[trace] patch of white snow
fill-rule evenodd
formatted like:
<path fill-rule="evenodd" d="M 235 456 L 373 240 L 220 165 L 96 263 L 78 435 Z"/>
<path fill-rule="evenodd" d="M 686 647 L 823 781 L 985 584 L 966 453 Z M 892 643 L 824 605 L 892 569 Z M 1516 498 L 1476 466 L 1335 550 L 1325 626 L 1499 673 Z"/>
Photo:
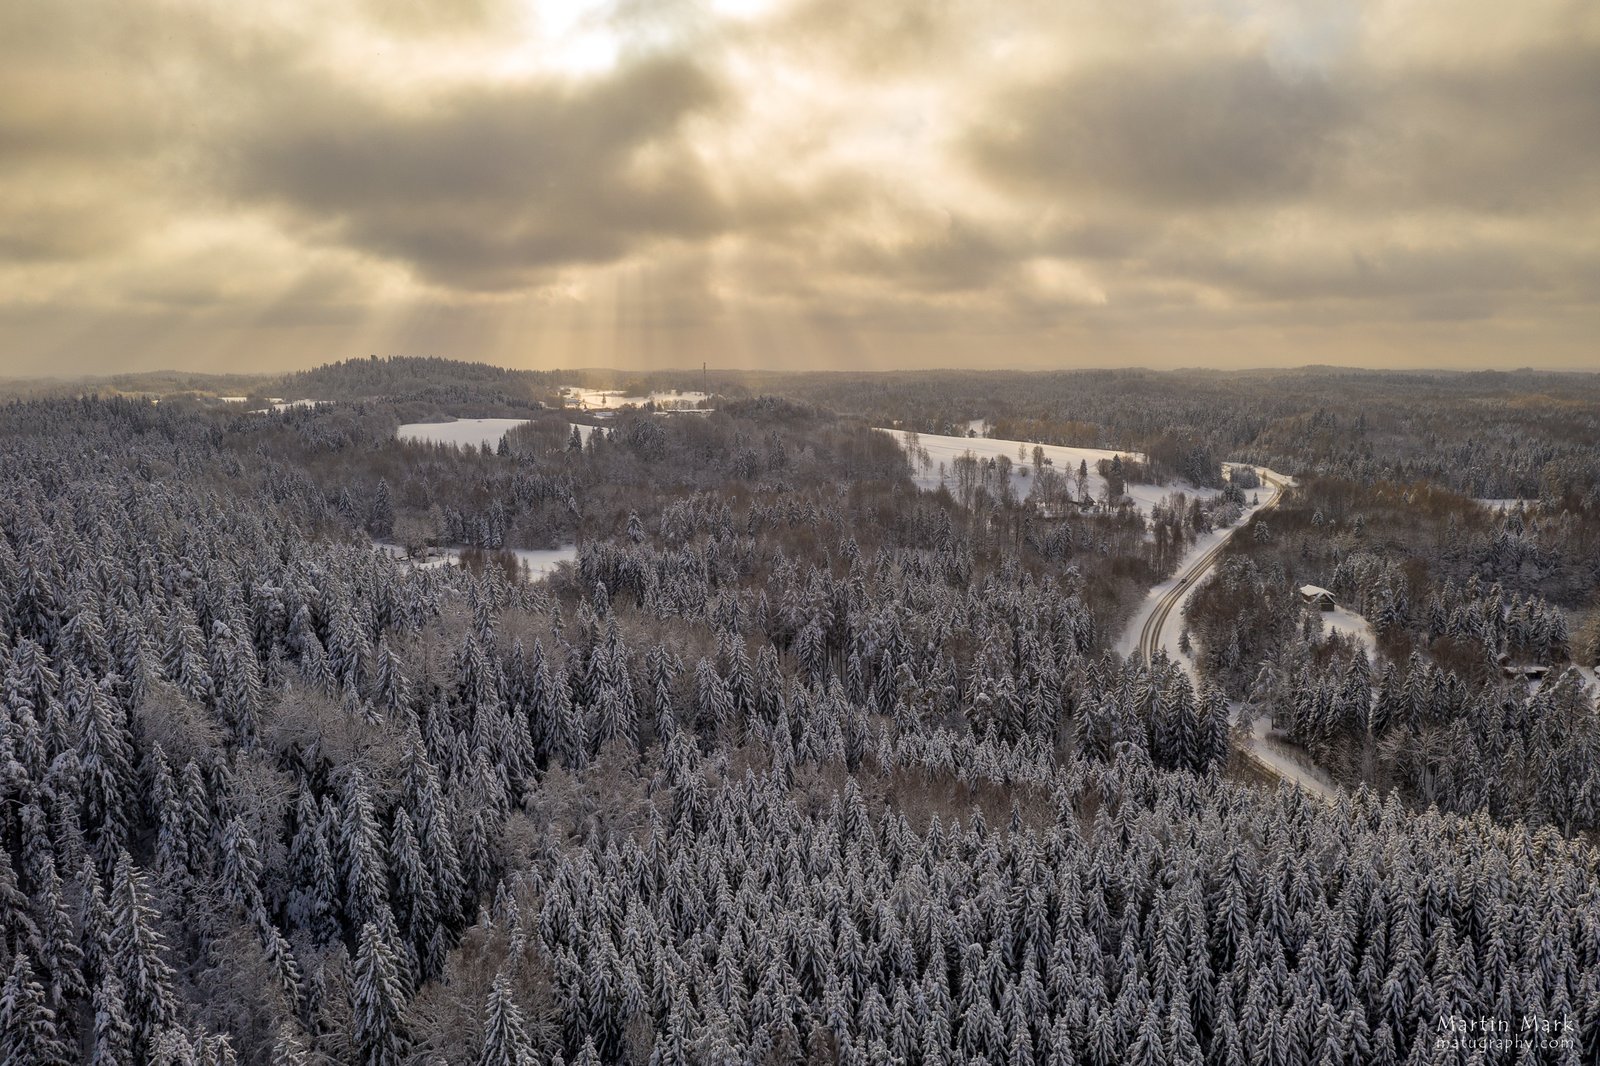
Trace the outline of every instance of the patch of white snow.
<path fill-rule="evenodd" d="M 549 577 L 559 563 L 575 561 L 579 551 L 575 544 L 551 549 L 510 549 L 521 565 L 524 577 L 530 581 L 539 581 Z M 388 542 L 376 541 L 373 546 L 378 550 L 413 568 L 422 569 L 459 565 L 464 549 L 453 547 L 429 549 L 422 557 L 412 557 L 404 547 Z"/>
<path fill-rule="evenodd" d="M 1006 456 L 1012 463 L 1011 478 L 1013 489 L 1019 499 L 1027 498 L 1037 473 L 1033 469 L 1035 445 L 1029 442 L 983 437 L 967 437 L 916 433 L 917 455 L 912 455 L 913 479 L 920 489 L 936 490 L 942 483 L 954 490 L 956 483 L 955 460 L 968 453 L 981 460 Z M 1081 463 L 1088 466 L 1087 492 L 1098 500 L 1103 493 L 1105 482 L 1096 469 L 1098 462 L 1120 456 L 1126 459 L 1143 460 L 1142 452 L 1041 445 L 1045 458 L 1073 487 Z M 1208 498 L 1218 494 L 1218 490 L 1196 487 L 1180 480 L 1166 485 L 1127 484 L 1126 494 L 1140 511 L 1148 514 L 1153 506 L 1179 490 L 1192 498 Z M 907 430 L 879 429 L 893 437 L 904 449 L 907 441 Z M 1022 450 L 1022 459 L 1018 457 L 1019 444 Z"/>
<path fill-rule="evenodd" d="M 414 423 L 402 425 L 396 430 L 396 438 L 404 442 L 452 445 L 456 447 L 480 448 L 485 444 L 495 448 L 510 429 L 529 423 L 530 419 L 500 418 L 465 418 L 448 422 Z"/>

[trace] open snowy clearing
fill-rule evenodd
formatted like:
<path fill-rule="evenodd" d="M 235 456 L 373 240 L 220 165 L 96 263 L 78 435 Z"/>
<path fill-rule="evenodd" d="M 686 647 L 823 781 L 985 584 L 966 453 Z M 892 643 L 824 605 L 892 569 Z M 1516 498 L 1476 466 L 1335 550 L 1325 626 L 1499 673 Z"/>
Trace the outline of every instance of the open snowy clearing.
<path fill-rule="evenodd" d="M 573 386 L 560 388 L 564 404 L 577 408 L 614 410 L 623 406 L 653 403 L 660 409 L 695 408 L 710 397 L 707 393 L 696 391 L 657 391 L 644 395 L 632 395 L 614 390 L 600 390 Z"/>
<path fill-rule="evenodd" d="M 457 447 L 481 448 L 485 444 L 495 448 L 509 430 L 528 423 L 530 419 L 502 418 L 464 418 L 449 422 L 415 423 L 401 425 L 396 432 L 397 439 L 406 442 L 453 445 Z"/>
<path fill-rule="evenodd" d="M 1019 498 L 1027 498 L 1035 479 L 1033 469 L 1034 443 L 992 438 L 952 436 L 915 433 L 919 452 L 925 452 L 928 460 L 922 464 L 919 454 L 912 456 L 914 482 L 922 489 L 935 490 L 943 483 L 954 489 L 956 482 L 954 460 L 969 452 L 981 460 L 1007 456 L 1013 463 L 1011 478 L 1014 491 Z M 1041 445 L 1052 466 L 1071 482 L 1075 478 L 1081 463 L 1088 463 L 1088 492 L 1097 499 L 1103 494 L 1105 482 L 1095 469 L 1098 462 L 1119 456 L 1142 460 L 1144 455 L 1137 452 Z M 1175 492 L 1182 492 L 1192 498 L 1208 498 L 1217 494 L 1217 490 L 1197 487 L 1181 480 L 1164 485 L 1127 484 L 1126 492 L 1141 512 L 1148 514 L 1152 506 Z M 879 429 L 894 437 L 903 449 L 906 445 L 907 430 Z M 1018 458 L 1019 445 L 1023 450 L 1023 459 Z"/>
<path fill-rule="evenodd" d="M 541 580 L 551 575 L 558 563 L 576 561 L 578 553 L 576 544 L 552 549 L 508 549 L 517 557 L 526 579 L 532 581 Z M 412 559 L 404 547 L 393 543 L 377 541 L 373 545 L 379 550 L 402 562 L 419 569 L 428 569 L 451 565 L 459 565 L 463 549 L 453 547 L 434 549 L 426 558 Z"/>
<path fill-rule="evenodd" d="M 280 398 L 267 398 L 271 408 L 256 409 L 247 413 L 254 414 L 266 414 L 270 410 L 280 412 L 298 408 L 311 407 L 334 403 L 334 401 L 307 398 L 290 401 L 284 401 Z M 221 398 L 227 402 L 235 402 L 234 398 L 225 397 Z M 244 402 L 248 397 L 238 398 L 237 402 Z"/>
<path fill-rule="evenodd" d="M 569 545 L 558 548 L 537 550 L 519 549 L 512 549 L 529 580 L 538 580 L 549 576 L 559 563 L 576 561 L 578 554 L 577 545 Z"/>
<path fill-rule="evenodd" d="M 1337 606 L 1333 610 L 1320 612 L 1326 631 L 1355 636 L 1364 646 L 1370 663 L 1376 660 L 1375 634 L 1370 623 L 1361 615 L 1343 606 Z"/>
<path fill-rule="evenodd" d="M 402 442 L 433 444 L 443 444 L 477 449 L 487 445 L 493 449 L 511 429 L 530 423 L 530 419 L 500 418 L 463 418 L 448 422 L 430 422 L 403 424 L 396 431 L 396 438 Z M 575 425 L 585 443 L 598 427 L 586 425 Z"/>

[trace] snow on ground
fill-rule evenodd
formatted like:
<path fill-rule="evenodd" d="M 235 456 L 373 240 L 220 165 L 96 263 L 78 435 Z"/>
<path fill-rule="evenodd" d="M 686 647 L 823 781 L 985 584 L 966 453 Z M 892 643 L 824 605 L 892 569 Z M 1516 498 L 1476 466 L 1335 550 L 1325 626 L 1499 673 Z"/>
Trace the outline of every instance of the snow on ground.
<path fill-rule="evenodd" d="M 1271 733 L 1271 727 L 1265 716 L 1258 716 L 1252 724 L 1248 750 L 1251 755 L 1283 778 L 1320 797 L 1332 800 L 1339 794 L 1339 786 L 1333 783 L 1321 769 L 1309 764 L 1279 742 Z M 1229 701 L 1236 718 L 1241 710 L 1237 702 Z"/>
<path fill-rule="evenodd" d="M 1340 789 L 1324 772 L 1296 749 L 1292 748 L 1273 731 L 1268 716 L 1262 714 L 1253 720 L 1249 741 L 1251 754 L 1280 775 L 1325 798 L 1334 798 Z M 1335 631 L 1356 637 L 1364 645 L 1369 662 L 1377 661 L 1375 635 L 1369 622 L 1361 615 L 1341 605 L 1332 610 L 1320 612 L 1327 632 Z M 1237 721 L 1243 706 L 1236 701 L 1229 701 Z"/>
<path fill-rule="evenodd" d="M 1116 651 L 1125 657 L 1137 654 L 1140 634 L 1145 624 L 1167 593 L 1187 577 L 1193 568 L 1212 550 L 1245 525 L 1256 511 L 1268 505 L 1273 498 L 1270 486 L 1264 485 L 1258 496 L 1260 503 L 1246 508 L 1233 526 L 1202 534 L 1187 551 L 1173 576 L 1152 588 L 1131 617 L 1118 642 Z M 1181 654 L 1178 647 L 1180 633 L 1183 628 L 1183 609 L 1201 583 L 1197 582 L 1182 597 L 1167 617 L 1160 633 L 1160 644 L 1174 660 L 1183 661 L 1190 672 L 1194 674 L 1194 665 L 1190 657 Z M 1286 481 L 1270 471 L 1262 472 Z"/>
<path fill-rule="evenodd" d="M 1496 511 L 1501 510 L 1515 511 L 1520 504 L 1529 510 L 1538 504 L 1537 499 L 1510 498 L 1475 498 L 1474 502 Z"/>
<path fill-rule="evenodd" d="M 531 581 L 537 581 L 549 577 L 559 563 L 576 560 L 578 552 L 576 544 L 553 549 L 510 549 L 517 558 L 527 579 Z M 423 559 L 412 559 L 403 546 L 381 541 L 374 544 L 377 549 L 396 559 L 420 569 L 426 569 L 459 564 L 462 552 L 460 548 L 444 548 L 434 549 Z"/>
<path fill-rule="evenodd" d="M 560 548 L 539 550 L 517 549 L 513 550 L 530 580 L 539 580 L 550 575 L 559 563 L 576 561 L 578 553 L 577 545 L 569 545 Z"/>
<path fill-rule="evenodd" d="M 453 445 L 457 447 L 481 448 L 485 444 L 495 448 L 509 430 L 528 423 L 530 419 L 502 418 L 464 418 L 449 422 L 414 423 L 401 425 L 396 432 L 397 439 L 407 442 Z"/>
<path fill-rule="evenodd" d="M 295 408 L 312 407 L 335 402 L 316 399 L 299 399 L 285 402 L 280 398 L 267 398 L 271 410 L 282 412 Z M 267 414 L 270 408 L 254 409 L 247 413 L 256 414 Z M 225 402 L 243 402 L 246 398 L 241 398 L 221 397 Z"/>
<path fill-rule="evenodd" d="M 238 403 L 243 403 L 248 400 L 248 396 L 219 396 L 218 398 L 221 402 L 233 404 Z"/>
<path fill-rule="evenodd" d="M 530 419 L 500 418 L 462 418 L 447 422 L 430 422 L 403 424 L 396 431 L 396 438 L 404 442 L 454 445 L 458 447 L 480 448 L 486 443 L 492 448 L 497 447 L 501 439 L 512 429 L 528 423 Z M 568 423 L 569 431 L 575 425 L 583 442 L 600 427 Z"/>
<path fill-rule="evenodd" d="M 1545 678 L 1528 682 L 1527 690 L 1530 695 L 1537 693 L 1547 684 L 1554 684 L 1563 678 L 1570 669 L 1578 674 L 1580 684 L 1584 693 L 1594 700 L 1600 700 L 1600 679 L 1597 675 L 1595 668 L 1570 664 L 1566 666 L 1553 668 Z"/>
<path fill-rule="evenodd" d="M 1140 635 L 1146 622 L 1159 607 L 1163 598 L 1192 572 L 1209 564 L 1206 555 L 1246 524 L 1253 514 L 1276 498 L 1269 485 L 1264 485 L 1259 497 L 1262 502 L 1247 509 L 1235 525 L 1203 535 L 1188 551 L 1173 577 L 1151 589 L 1126 626 L 1117 644 L 1117 651 L 1125 657 L 1138 655 Z M 1272 735 L 1270 724 L 1264 716 L 1257 719 L 1245 741 L 1248 753 L 1279 776 L 1320 797 L 1333 798 L 1339 789 L 1319 768 L 1312 766 Z M 1183 611 L 1189 599 L 1203 582 L 1197 580 L 1181 597 L 1166 617 L 1159 634 L 1159 644 L 1173 661 L 1180 663 L 1198 683 L 1198 673 L 1192 656 L 1183 654 L 1178 647 L 1180 634 L 1184 626 Z M 1263 478 L 1271 477 L 1289 484 L 1293 480 L 1260 467 Z M 1234 721 L 1239 721 L 1243 707 L 1238 701 L 1229 701 Z M 1365 621 L 1351 612 L 1347 612 L 1352 620 Z M 1358 628 L 1352 623 L 1347 623 L 1352 630 Z"/>
<path fill-rule="evenodd" d="M 951 436 L 921 433 L 916 435 L 919 448 L 928 454 L 927 466 L 919 466 L 917 457 L 913 457 L 914 480 L 920 489 L 937 489 L 942 482 L 954 489 L 956 482 L 954 460 L 969 452 L 982 460 L 1006 455 L 1012 462 L 1012 484 L 1018 498 L 1026 498 L 1034 482 L 1032 443 L 992 438 Z M 1042 445 L 1045 454 L 1056 470 L 1070 481 L 1076 477 L 1080 463 L 1088 462 L 1088 490 L 1097 500 L 1104 490 L 1104 480 L 1094 469 L 1099 460 L 1117 457 L 1143 459 L 1140 452 Z M 1218 494 L 1216 489 L 1198 488 L 1181 480 L 1165 485 L 1128 484 L 1127 494 L 1141 511 L 1148 514 L 1152 505 L 1180 490 L 1191 497 L 1207 498 Z M 879 429 L 893 436 L 904 448 L 906 441 L 906 430 Z M 1024 449 L 1024 459 L 1018 460 L 1019 444 Z M 1025 467 L 1030 471 L 1026 477 L 1020 471 Z"/>
<path fill-rule="evenodd" d="M 696 391 L 657 391 L 644 395 L 630 395 L 614 390 L 591 389 L 573 386 L 560 388 L 564 403 L 568 406 L 586 408 L 615 409 L 628 405 L 642 405 L 649 402 L 663 409 L 683 408 L 693 408 L 710 397 L 707 393 Z"/>
<path fill-rule="evenodd" d="M 453 565 L 459 558 L 459 549 L 439 549 L 424 557 L 412 557 L 404 546 L 384 541 L 374 541 L 373 545 L 376 550 L 413 569 L 431 569 L 447 565 Z"/>
<path fill-rule="evenodd" d="M 1375 634 L 1369 622 L 1361 615 L 1343 606 L 1336 606 L 1332 611 L 1320 611 L 1326 630 L 1354 636 L 1364 645 L 1370 663 L 1376 660 Z"/>

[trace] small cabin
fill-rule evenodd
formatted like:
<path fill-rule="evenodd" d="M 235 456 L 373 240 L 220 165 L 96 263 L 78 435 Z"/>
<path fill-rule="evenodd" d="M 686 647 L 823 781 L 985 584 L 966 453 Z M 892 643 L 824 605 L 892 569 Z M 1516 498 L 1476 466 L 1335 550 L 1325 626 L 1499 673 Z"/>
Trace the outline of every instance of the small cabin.
<path fill-rule="evenodd" d="M 1299 590 L 1303 603 L 1314 606 L 1320 611 L 1333 611 L 1337 605 L 1335 596 L 1331 591 L 1321 587 L 1309 584 L 1301 586 Z"/>

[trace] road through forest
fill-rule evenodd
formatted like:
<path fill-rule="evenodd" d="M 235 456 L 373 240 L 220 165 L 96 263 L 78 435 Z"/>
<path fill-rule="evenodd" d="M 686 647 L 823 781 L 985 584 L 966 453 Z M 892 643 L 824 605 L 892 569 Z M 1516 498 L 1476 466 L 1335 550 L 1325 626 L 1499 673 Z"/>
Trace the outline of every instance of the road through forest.
<path fill-rule="evenodd" d="M 1167 643 L 1164 635 L 1173 614 L 1218 562 L 1229 539 L 1247 524 L 1241 522 L 1182 566 L 1179 571 L 1144 609 L 1143 619 L 1136 616 L 1137 640 L 1127 652 L 1137 655 L 1148 664 L 1154 659 L 1156 651 Z M 1270 739 L 1265 721 L 1258 721 L 1248 734 L 1240 751 L 1263 771 L 1279 779 L 1293 783 L 1315 795 L 1330 799 L 1337 794 L 1337 788 L 1317 768 L 1302 764 Z M 1261 476 L 1274 489 L 1272 497 L 1254 511 L 1261 514 L 1278 507 L 1289 479 L 1263 470 Z M 1167 652 L 1193 672 L 1193 666 L 1172 647 Z"/>

